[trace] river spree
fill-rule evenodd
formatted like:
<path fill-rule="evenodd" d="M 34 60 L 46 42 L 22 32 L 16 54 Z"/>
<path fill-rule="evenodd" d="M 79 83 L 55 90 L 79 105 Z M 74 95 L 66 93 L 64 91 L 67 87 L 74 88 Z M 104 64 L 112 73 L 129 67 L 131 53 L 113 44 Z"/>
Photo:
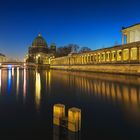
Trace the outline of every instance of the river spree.
<path fill-rule="evenodd" d="M 127 139 L 140 140 L 140 77 L 137 76 L 115 75 L 96 73 L 72 72 L 53 70 L 48 71 L 42 70 L 43 71 L 29 70 L 21 70 L 18 68 L 13 69 L 0 69 L 0 126 L 1 136 L 12 138 L 19 138 L 32 139 L 39 138 L 37 139 L 60 140 L 79 140 L 110 139 L 114 140 L 123 139 L 123 140 Z M 53 120 L 53 105 L 57 103 L 61 103 L 66 105 L 66 109 L 73 107 L 79 107 L 82 111 L 82 124 L 81 133 L 79 137 L 70 136 L 67 132 L 60 135 L 54 133 Z"/>

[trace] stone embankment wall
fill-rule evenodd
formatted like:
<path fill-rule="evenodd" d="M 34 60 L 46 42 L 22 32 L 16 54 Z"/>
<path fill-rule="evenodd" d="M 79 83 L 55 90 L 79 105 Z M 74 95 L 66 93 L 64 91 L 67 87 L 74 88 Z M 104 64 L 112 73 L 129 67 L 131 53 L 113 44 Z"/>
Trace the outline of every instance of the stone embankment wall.
<path fill-rule="evenodd" d="M 127 74 L 140 75 L 140 65 L 138 64 L 103 64 L 101 65 L 75 65 L 67 66 L 69 65 L 59 66 L 61 65 L 50 66 L 51 69 L 68 70 L 73 71 L 77 71 L 98 72 L 107 73 L 122 74 Z"/>

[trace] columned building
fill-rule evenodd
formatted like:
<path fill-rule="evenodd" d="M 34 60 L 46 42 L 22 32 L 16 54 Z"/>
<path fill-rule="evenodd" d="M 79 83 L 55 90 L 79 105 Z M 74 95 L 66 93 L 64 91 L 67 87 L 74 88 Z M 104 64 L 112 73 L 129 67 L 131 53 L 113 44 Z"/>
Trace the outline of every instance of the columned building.
<path fill-rule="evenodd" d="M 6 62 L 7 59 L 5 55 L 0 53 L 0 64 L 2 62 Z"/>
<path fill-rule="evenodd" d="M 38 34 L 38 35 L 34 40 L 31 47 L 29 47 L 28 54 L 26 56 L 25 61 L 29 63 L 44 64 L 50 64 L 50 58 L 54 57 L 54 54 L 56 50 L 56 46 L 53 46 L 53 53 L 49 47 L 48 49 L 48 46 L 45 40 L 41 35 L 42 34 Z"/>
<path fill-rule="evenodd" d="M 123 27 L 122 30 L 122 44 L 126 44 L 135 42 L 140 41 L 140 23 L 138 24 L 137 24 L 127 27 Z"/>

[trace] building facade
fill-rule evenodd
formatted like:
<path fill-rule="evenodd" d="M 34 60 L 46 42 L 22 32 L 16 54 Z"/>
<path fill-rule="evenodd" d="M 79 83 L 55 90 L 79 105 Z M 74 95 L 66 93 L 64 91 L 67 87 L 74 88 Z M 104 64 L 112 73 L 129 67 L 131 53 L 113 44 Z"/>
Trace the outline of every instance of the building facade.
<path fill-rule="evenodd" d="M 43 64 L 50 64 L 50 58 L 54 57 L 54 55 L 56 51 L 56 46 L 52 45 L 54 46 L 49 48 L 45 40 L 41 35 L 42 34 L 38 34 L 38 35 L 34 40 L 31 47 L 29 47 L 28 53 L 25 58 L 25 61 L 28 63 Z"/>
<path fill-rule="evenodd" d="M 2 62 L 6 62 L 7 59 L 5 55 L 0 53 L 0 64 Z"/>
<path fill-rule="evenodd" d="M 124 34 L 125 35 L 127 35 L 127 39 L 126 42 L 122 41 L 122 45 L 117 45 L 112 47 L 101 49 L 91 51 L 83 53 L 79 53 L 70 55 L 63 57 L 55 58 L 51 59 L 51 68 L 56 69 L 74 70 L 87 71 L 106 72 L 111 72 L 120 73 L 118 72 L 125 73 L 140 73 L 140 34 L 139 30 L 140 30 L 140 24 L 132 26 L 126 28 L 122 30 L 122 38 L 124 39 Z M 134 32 L 135 30 L 135 34 L 131 35 L 133 34 L 130 32 Z"/>
<path fill-rule="evenodd" d="M 137 24 L 127 27 L 123 27 L 122 30 L 122 44 L 126 44 L 135 42 L 140 41 L 140 23 L 138 24 Z"/>
<path fill-rule="evenodd" d="M 51 59 L 51 65 L 77 65 L 94 64 L 105 64 L 120 63 L 124 64 L 129 63 L 139 63 L 140 61 L 140 42 L 133 42 L 135 43 L 123 44 L 125 45 L 116 46 L 109 48 L 101 49 L 84 53 L 73 54 L 73 55 L 57 58 Z"/>

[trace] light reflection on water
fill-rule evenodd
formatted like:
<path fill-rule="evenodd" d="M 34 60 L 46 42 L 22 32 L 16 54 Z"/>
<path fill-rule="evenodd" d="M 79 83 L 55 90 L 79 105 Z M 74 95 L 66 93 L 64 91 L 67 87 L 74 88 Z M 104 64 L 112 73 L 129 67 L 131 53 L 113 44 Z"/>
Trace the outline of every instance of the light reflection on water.
<path fill-rule="evenodd" d="M 40 106 L 41 94 L 41 84 L 40 73 L 38 72 L 36 72 L 36 80 L 35 84 L 36 82 L 35 87 L 35 101 L 37 109 L 39 110 Z"/>
<path fill-rule="evenodd" d="M 77 90 L 76 94 L 84 94 L 83 96 L 87 97 L 87 96 L 91 97 L 95 97 L 106 102 L 107 102 L 120 105 L 122 108 L 124 115 L 129 114 L 129 121 L 138 125 L 140 124 L 140 77 L 123 76 L 115 75 L 103 74 L 99 74 L 97 77 L 97 74 L 86 73 L 68 72 L 54 71 L 52 79 L 56 78 L 54 79 L 57 81 L 59 81 L 59 84 L 63 85 L 63 86 L 71 88 L 75 87 Z M 63 72 L 63 76 L 61 76 L 62 74 Z"/>
<path fill-rule="evenodd" d="M 23 76 L 24 74 L 23 85 L 23 95 L 25 100 L 26 96 L 26 69 L 24 67 L 24 72 Z"/>
<path fill-rule="evenodd" d="M 4 96 L 0 98 L 3 99 L 7 102 L 11 101 L 14 104 L 16 103 L 21 105 L 21 104 L 24 99 L 24 108 L 27 104 L 27 109 L 22 111 L 27 114 L 27 119 L 31 114 L 27 111 L 29 107 L 31 112 L 35 111 L 40 114 L 42 110 L 51 110 L 45 113 L 48 117 L 43 117 L 46 118 L 42 120 L 43 116 L 39 119 L 39 123 L 44 124 L 44 120 L 50 123 L 48 119 L 52 112 L 51 109 L 54 103 L 63 103 L 70 107 L 76 106 L 81 108 L 84 113 L 83 114 L 86 119 L 82 120 L 83 126 L 83 136 L 86 131 L 88 135 L 90 131 L 89 127 L 101 129 L 98 131 L 108 131 L 113 128 L 109 128 L 112 122 L 108 119 L 99 120 L 101 116 L 105 116 L 107 113 L 111 118 L 111 120 L 121 120 L 120 125 L 122 120 L 124 121 L 124 127 L 123 129 L 122 125 L 118 126 L 114 125 L 113 129 L 117 130 L 116 131 L 115 135 L 121 135 L 118 130 L 124 129 L 126 124 L 130 127 L 128 129 L 132 130 L 134 129 L 138 131 L 140 127 L 140 77 L 132 76 L 119 75 L 99 74 L 77 72 L 55 71 L 57 70 L 47 71 L 41 71 L 29 70 L 16 68 L 7 70 L 0 69 L 0 93 Z M 107 127 L 104 125 L 98 126 L 95 122 L 97 121 L 99 124 L 101 121 L 110 123 Z M 4 98 L 8 92 L 11 99 Z M 100 112 L 105 105 L 107 109 L 103 112 Z M 36 129 L 41 132 L 45 129 L 41 128 Z M 32 124 L 36 124 L 38 120 L 35 119 Z M 19 123 L 18 119 L 13 121 Z M 115 112 L 123 113 L 119 115 Z M 13 110 L 16 108 L 13 104 Z M 96 121 L 94 117 L 94 116 L 97 116 Z M 50 127 L 50 125 L 46 125 L 46 127 Z M 81 139 L 86 140 L 85 137 Z M 114 116 L 111 114 L 116 113 Z M 18 101 L 13 98 L 17 99 L 18 96 Z M 110 108 L 112 109 L 108 109 L 108 105 Z M 116 118 L 115 116 L 119 117 L 121 118 Z M 89 140 L 89 135 L 87 137 Z M 87 115 L 86 113 L 91 114 Z M 56 138 L 59 139 L 59 136 Z M 19 109 L 22 110 L 22 108 Z M 18 113 L 15 114 L 18 115 Z"/>
<path fill-rule="evenodd" d="M 0 95 L 1 93 L 1 68 L 0 70 Z"/>
<path fill-rule="evenodd" d="M 8 71 L 8 94 L 10 94 L 11 90 L 12 77 L 12 73 L 10 68 Z"/>
<path fill-rule="evenodd" d="M 17 72 L 16 79 L 17 77 L 16 82 L 16 94 L 18 97 L 19 89 L 19 67 L 17 67 L 16 71 L 17 69 Z"/>

